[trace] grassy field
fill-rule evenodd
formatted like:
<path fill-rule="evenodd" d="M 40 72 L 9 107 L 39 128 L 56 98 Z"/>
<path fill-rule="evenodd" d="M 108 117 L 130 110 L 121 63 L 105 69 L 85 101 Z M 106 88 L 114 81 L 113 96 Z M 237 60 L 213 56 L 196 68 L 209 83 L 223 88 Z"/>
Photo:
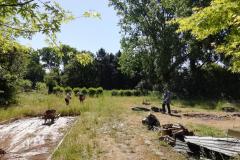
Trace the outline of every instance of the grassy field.
<path fill-rule="evenodd" d="M 12 118 L 32 117 L 41 115 L 46 109 L 55 109 L 63 116 L 78 116 L 76 122 L 71 129 L 60 146 L 54 154 L 52 158 L 58 160 L 97 159 L 101 159 L 101 156 L 105 154 L 106 150 L 102 144 L 101 139 L 111 139 L 111 144 L 115 144 L 119 145 L 118 141 L 126 143 L 130 139 L 123 139 L 123 137 L 133 137 L 136 135 L 142 136 L 144 140 L 147 136 L 151 137 L 152 143 L 151 141 L 152 148 L 157 148 L 167 154 L 166 157 L 184 159 L 184 157 L 175 153 L 164 144 L 158 141 L 158 134 L 153 133 L 148 131 L 140 125 L 141 118 L 147 114 L 145 113 L 132 112 L 130 107 L 137 104 L 140 105 L 144 99 L 149 99 L 154 106 L 161 106 L 161 101 L 157 96 L 137 97 L 114 97 L 110 96 L 110 92 L 105 92 L 103 96 L 93 98 L 87 97 L 86 101 L 81 105 L 77 97 L 73 97 L 69 106 L 65 106 L 64 96 L 49 95 L 34 93 L 26 93 L 19 95 L 19 103 L 6 108 L 0 108 L 0 121 L 8 120 Z M 239 108 L 238 104 L 229 103 L 224 101 L 218 102 L 208 102 L 198 101 L 185 102 L 187 101 L 174 100 L 172 105 L 174 109 L 182 109 L 186 111 L 211 111 L 215 112 L 225 105 L 230 105 L 234 107 Z M 225 136 L 225 132 L 212 126 L 200 124 L 195 124 L 194 122 L 188 123 L 187 121 L 187 127 L 194 131 L 196 135 L 205 136 L 212 136 L 221 137 Z M 133 144 L 125 144 L 128 150 L 142 144 L 142 143 L 133 140 Z M 121 125 L 125 124 L 126 121 L 125 129 L 121 129 Z M 149 149 L 148 145 L 142 147 L 146 150 Z M 125 135 L 119 135 L 119 133 L 124 134 Z M 154 155 L 151 159 L 155 159 Z"/>

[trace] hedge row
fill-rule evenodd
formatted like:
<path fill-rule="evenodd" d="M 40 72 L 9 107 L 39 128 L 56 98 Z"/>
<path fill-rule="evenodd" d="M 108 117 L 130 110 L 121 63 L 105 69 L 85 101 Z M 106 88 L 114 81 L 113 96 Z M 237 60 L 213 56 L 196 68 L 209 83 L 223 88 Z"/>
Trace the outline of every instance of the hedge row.
<path fill-rule="evenodd" d="M 78 92 L 80 92 L 85 95 L 93 96 L 97 96 L 103 94 L 103 88 L 101 87 L 96 88 L 92 88 L 92 87 L 87 89 L 86 87 L 82 88 L 77 87 L 72 89 L 71 87 L 65 87 L 65 88 L 58 86 L 57 86 L 53 88 L 53 90 L 55 94 L 59 94 L 59 93 L 61 94 L 65 92 L 66 93 L 71 93 L 73 92 L 76 96 Z"/>
<path fill-rule="evenodd" d="M 144 93 L 138 90 L 113 90 L 111 93 L 112 96 L 142 96 L 147 94 L 145 93 Z"/>

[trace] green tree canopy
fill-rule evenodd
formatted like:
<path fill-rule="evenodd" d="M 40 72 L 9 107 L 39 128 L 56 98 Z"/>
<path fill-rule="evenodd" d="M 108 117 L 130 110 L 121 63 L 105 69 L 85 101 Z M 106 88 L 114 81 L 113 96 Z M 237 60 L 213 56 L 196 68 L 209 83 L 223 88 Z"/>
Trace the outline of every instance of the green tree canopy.
<path fill-rule="evenodd" d="M 4 49 L 13 45 L 12 40 L 15 40 L 16 37 L 30 38 L 37 33 L 41 33 L 48 36 L 52 41 L 56 41 L 56 33 L 60 31 L 61 24 L 73 18 L 69 12 L 60 7 L 60 5 L 54 1 L 29 0 L 0 0 L 0 28 L 1 26 L 0 35 L 0 42 Z"/>
<path fill-rule="evenodd" d="M 188 17 L 178 18 L 172 21 L 172 23 L 179 23 L 180 27 L 178 30 L 178 32 L 192 31 L 191 32 L 197 39 L 201 40 L 205 39 L 214 35 L 221 34 L 224 38 L 224 43 L 212 43 L 212 45 L 216 47 L 216 51 L 219 53 L 224 53 L 230 60 L 230 65 L 231 63 L 230 69 L 234 72 L 240 72 L 240 0 L 212 0 L 211 4 L 207 7 L 201 8 L 194 8 L 193 11 L 195 13 Z"/>

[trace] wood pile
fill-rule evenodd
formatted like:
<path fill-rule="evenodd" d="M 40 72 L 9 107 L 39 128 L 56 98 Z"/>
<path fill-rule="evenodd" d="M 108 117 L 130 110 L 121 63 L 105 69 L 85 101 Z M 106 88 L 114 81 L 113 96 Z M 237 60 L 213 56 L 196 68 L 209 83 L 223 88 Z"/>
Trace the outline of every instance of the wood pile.
<path fill-rule="evenodd" d="M 192 136 L 194 135 L 193 132 L 190 131 L 180 124 L 165 124 L 164 126 L 163 124 L 160 130 L 161 137 L 159 139 L 171 145 L 171 146 L 175 146 L 176 141 L 177 139 L 181 141 L 184 141 L 184 137 L 187 136 Z"/>

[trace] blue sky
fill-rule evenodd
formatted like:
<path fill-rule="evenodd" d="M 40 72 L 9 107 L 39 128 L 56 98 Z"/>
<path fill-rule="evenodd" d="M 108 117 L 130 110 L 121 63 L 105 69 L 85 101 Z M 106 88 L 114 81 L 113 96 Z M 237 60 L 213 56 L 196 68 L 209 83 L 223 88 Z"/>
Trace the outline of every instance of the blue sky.
<path fill-rule="evenodd" d="M 108 6 L 108 0 L 57 0 L 58 4 L 59 2 L 63 8 L 68 10 L 72 12 L 76 16 L 80 16 L 85 11 L 93 10 L 101 13 L 101 20 L 96 19 L 92 18 L 79 18 L 75 20 L 63 25 L 61 29 L 61 33 L 58 34 L 58 40 L 62 42 L 63 44 L 67 44 L 80 50 L 87 50 L 96 53 L 100 48 L 104 48 L 108 52 L 116 53 L 120 48 L 120 27 L 117 25 L 119 20 L 113 8 Z M 30 46 L 35 49 L 40 48 L 47 46 L 44 36 L 38 34 L 31 40 L 19 39 L 20 43 L 25 45 Z"/>

